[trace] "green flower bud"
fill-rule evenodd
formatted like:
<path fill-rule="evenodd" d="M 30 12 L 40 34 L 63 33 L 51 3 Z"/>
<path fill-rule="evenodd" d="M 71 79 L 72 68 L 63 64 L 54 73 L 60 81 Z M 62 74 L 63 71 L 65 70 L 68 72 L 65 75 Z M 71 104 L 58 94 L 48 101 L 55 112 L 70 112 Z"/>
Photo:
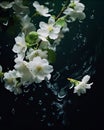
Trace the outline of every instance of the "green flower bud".
<path fill-rule="evenodd" d="M 31 32 L 27 35 L 25 39 L 27 44 L 27 46 L 31 46 L 35 45 L 38 38 L 38 36 L 37 32 L 33 31 Z"/>

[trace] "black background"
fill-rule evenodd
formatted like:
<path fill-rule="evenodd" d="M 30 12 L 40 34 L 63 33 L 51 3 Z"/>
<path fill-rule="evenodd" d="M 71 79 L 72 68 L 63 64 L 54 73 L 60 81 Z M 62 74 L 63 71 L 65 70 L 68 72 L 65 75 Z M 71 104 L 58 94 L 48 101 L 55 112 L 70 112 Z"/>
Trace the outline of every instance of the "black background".
<path fill-rule="evenodd" d="M 87 94 L 80 97 L 75 96 L 72 100 L 73 101 L 72 105 L 66 106 L 65 110 L 67 114 L 66 116 L 67 118 L 67 122 L 71 122 L 67 125 L 63 126 L 60 121 L 55 121 L 53 118 L 55 126 L 50 127 L 46 126 L 48 119 L 51 119 L 51 110 L 48 111 L 49 116 L 45 123 L 43 125 L 40 121 L 39 118 L 36 114 L 34 118 L 34 110 L 41 112 L 39 109 L 40 109 L 37 105 L 31 104 L 28 106 L 26 106 L 26 100 L 28 96 L 24 97 L 21 96 L 17 102 L 14 102 L 15 96 L 4 89 L 2 85 L 0 87 L 0 117 L 2 117 L 0 121 L 0 130 L 7 129 L 5 128 L 12 129 L 23 129 L 21 130 L 30 129 L 47 129 L 45 128 L 52 129 L 67 129 L 72 130 L 76 129 L 81 130 L 93 130 L 97 129 L 98 130 L 103 129 L 103 104 L 104 96 L 103 92 L 104 84 L 104 78 L 103 74 L 104 70 L 104 22 L 104 1 L 102 0 L 84 0 L 81 2 L 85 3 L 86 7 L 86 13 L 88 17 L 82 27 L 84 27 L 84 25 L 88 24 L 89 28 L 87 30 L 87 36 L 88 44 L 92 46 L 89 47 L 96 48 L 93 55 L 96 55 L 96 61 L 94 65 L 96 72 L 92 77 L 92 79 L 91 79 L 94 83 L 93 87 L 92 88 Z M 5 57 L 5 53 L 9 54 L 11 50 L 8 50 L 8 52 L 5 52 L 5 47 L 7 46 L 3 46 L 1 51 L 4 52 L 3 55 L 0 55 L 0 64 L 4 65 L 5 70 L 7 66 L 11 66 L 12 69 L 12 63 L 13 65 L 11 57 L 13 55 L 11 54 L 7 57 Z M 2 41 L 8 42 L 10 41 L 7 41 L 8 37 L 7 35 L 5 39 L 3 36 L 5 33 L 5 28 L 1 27 L 3 28 L 3 33 L 1 30 L 0 35 L 1 42 Z M 94 10 L 94 18 L 93 20 L 89 19 L 92 10 Z M 14 107 L 15 105 L 16 113 L 14 116 L 11 112 L 12 107 Z M 55 98 L 53 97 L 46 97 L 50 99 L 46 102 L 49 106 L 49 102 Z M 35 102 L 39 99 L 38 95 L 43 93 L 39 93 L 35 94 L 36 98 Z M 56 64 L 57 65 L 56 69 L 60 67 L 58 67 L 58 62 L 61 62 L 59 58 Z M 63 56 L 62 57 L 63 61 L 65 60 Z M 77 112 L 74 110 L 78 109 L 78 111 Z M 46 107 L 50 109 L 50 106 Z M 11 44 L 10 47 L 12 47 Z"/>

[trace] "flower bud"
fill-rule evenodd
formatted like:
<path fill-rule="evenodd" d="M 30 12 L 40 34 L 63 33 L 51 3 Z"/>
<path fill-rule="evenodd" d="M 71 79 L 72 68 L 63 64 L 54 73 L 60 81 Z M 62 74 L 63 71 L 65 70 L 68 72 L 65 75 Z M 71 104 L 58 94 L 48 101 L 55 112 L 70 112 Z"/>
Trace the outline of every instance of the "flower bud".
<path fill-rule="evenodd" d="M 32 46 L 35 45 L 36 42 L 38 38 L 38 33 L 34 31 L 31 32 L 27 35 L 25 39 L 28 44 L 28 46 Z"/>

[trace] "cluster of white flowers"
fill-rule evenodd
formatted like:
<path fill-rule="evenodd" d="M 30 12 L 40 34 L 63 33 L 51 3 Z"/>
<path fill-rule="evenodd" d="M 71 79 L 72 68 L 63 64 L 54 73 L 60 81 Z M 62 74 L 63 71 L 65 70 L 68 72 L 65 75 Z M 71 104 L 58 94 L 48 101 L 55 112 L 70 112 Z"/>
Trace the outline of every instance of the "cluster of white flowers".
<path fill-rule="evenodd" d="M 34 82 L 37 83 L 39 83 L 43 81 L 44 80 L 49 80 L 51 78 L 51 74 L 50 74 L 53 70 L 53 68 L 49 63 L 47 59 L 48 55 L 47 56 L 47 51 L 43 51 L 39 49 L 35 50 L 31 48 L 27 51 L 27 46 L 25 40 L 25 36 L 23 32 L 20 37 L 20 35 L 15 38 L 15 41 L 16 43 L 13 48 L 13 52 L 17 53 L 17 57 L 15 59 L 15 63 L 16 63 L 14 67 L 15 69 L 11 71 L 4 73 L 4 77 L 5 85 L 6 89 L 7 89 L 14 92 L 14 94 L 17 94 L 22 92 L 20 88 L 23 85 L 29 85 Z"/>
<path fill-rule="evenodd" d="M 56 47 L 60 42 L 63 37 L 65 32 L 69 31 L 69 29 L 67 25 L 68 19 L 68 18 L 72 20 L 70 21 L 75 21 L 76 19 L 83 20 L 85 17 L 85 13 L 83 12 L 85 7 L 84 4 L 80 3 L 79 0 L 71 0 L 67 7 L 65 5 L 65 10 L 61 10 L 62 12 L 58 13 L 62 15 L 55 16 L 50 14 L 50 10 L 46 7 L 44 5 L 40 5 L 38 1 L 34 1 L 32 5 L 36 12 L 31 16 L 39 15 L 48 19 L 47 22 L 41 21 L 40 21 L 38 30 L 35 26 L 36 25 L 31 22 L 31 18 L 29 15 L 29 7 L 23 5 L 23 1 L 18 0 L 14 0 L 16 1 L 10 3 L 6 2 L 4 2 L 0 3 L 0 7 L 6 9 L 13 8 L 14 11 L 16 16 L 20 19 L 22 28 L 21 27 L 21 32 L 15 39 L 15 46 L 14 44 L 12 51 L 17 54 L 16 55 L 14 62 L 15 62 L 14 69 L 7 72 L 4 72 L 3 78 L 5 83 L 5 88 L 12 92 L 14 92 L 14 94 L 19 94 L 23 91 L 22 90 L 21 86 L 27 86 L 33 83 L 40 83 L 44 80 L 50 80 L 51 76 L 51 74 L 53 71 L 53 66 L 49 64 L 53 62 L 52 60 L 55 55 Z M 87 88 L 89 89 L 92 84 L 87 84 L 88 80 L 91 77 L 87 76 L 82 79 L 82 82 L 78 82 L 78 85 L 74 87 L 74 93 L 77 93 L 79 96 L 81 93 L 85 93 Z M 0 65 L 0 73 L 2 72 L 2 68 Z"/>

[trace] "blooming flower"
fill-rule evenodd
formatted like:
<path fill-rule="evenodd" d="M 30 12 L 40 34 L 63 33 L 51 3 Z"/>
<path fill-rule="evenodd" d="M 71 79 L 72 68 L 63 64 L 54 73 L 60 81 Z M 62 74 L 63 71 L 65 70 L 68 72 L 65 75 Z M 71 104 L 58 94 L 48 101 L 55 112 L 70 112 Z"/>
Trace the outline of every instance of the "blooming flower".
<path fill-rule="evenodd" d="M 46 59 L 42 59 L 38 56 L 39 57 L 35 57 L 32 61 L 29 62 L 28 66 L 32 74 L 33 74 L 35 83 L 39 83 L 46 79 L 48 79 L 48 81 L 51 77 L 51 74 L 49 74 L 53 71 L 53 67 L 50 65 L 49 64 L 47 60 Z"/>
<path fill-rule="evenodd" d="M 35 7 L 37 12 L 41 15 L 47 17 L 51 16 L 49 13 L 48 15 L 49 9 L 43 5 L 41 5 L 36 1 L 34 1 L 33 6 L 34 7 Z"/>
<path fill-rule="evenodd" d="M 23 32 L 21 36 L 17 36 L 15 39 L 16 44 L 14 46 L 12 50 L 13 50 L 13 52 L 17 53 L 17 54 L 23 58 L 24 58 L 26 50 L 27 50 L 26 42 L 25 41 L 25 36 Z"/>
<path fill-rule="evenodd" d="M 10 71 L 12 70 L 9 71 L 5 73 L 4 74 L 5 88 L 10 91 L 13 92 L 15 93 L 13 94 L 20 94 L 22 91 L 19 84 L 18 83 L 17 77 L 18 78 L 20 78 L 22 76 L 15 70 Z"/>
<path fill-rule="evenodd" d="M 73 21 L 75 21 L 78 17 L 79 20 L 83 20 L 85 17 L 85 13 L 83 12 L 85 8 L 84 4 L 80 3 L 79 0 L 72 0 L 68 7 L 64 12 L 64 14 L 68 15 L 69 17 L 70 15 L 70 19 Z"/>
<path fill-rule="evenodd" d="M 94 83 L 87 84 L 89 83 L 86 83 L 90 80 L 90 76 L 88 75 L 87 75 L 83 77 L 82 81 L 79 81 L 78 86 L 77 84 L 74 88 L 74 93 L 77 93 L 79 97 L 82 93 L 83 94 L 86 93 L 86 89 L 90 89 L 92 84 Z"/>
<path fill-rule="evenodd" d="M 46 40 L 48 36 L 50 39 L 55 39 L 53 40 L 57 39 L 58 35 L 60 31 L 61 27 L 60 25 L 55 25 L 55 19 L 52 17 L 50 17 L 48 23 L 48 24 L 44 22 L 40 22 L 39 27 L 41 28 L 36 31 L 38 32 L 40 39 L 43 39 L 41 40 L 45 41 L 45 38 Z"/>
<path fill-rule="evenodd" d="M 17 71 L 21 74 L 21 83 L 24 85 L 29 85 L 29 84 L 33 83 L 33 76 L 31 72 L 28 67 L 28 62 L 24 61 L 20 58 L 18 57 L 15 62 L 16 62 L 15 66 L 14 66 Z"/>
<path fill-rule="evenodd" d="M 31 48 L 28 53 L 26 57 L 27 59 L 31 60 L 35 59 L 33 58 L 39 56 L 43 59 L 44 57 L 46 60 L 47 56 L 48 58 L 47 51 L 43 51 L 39 49 L 37 50 L 35 50 Z"/>

